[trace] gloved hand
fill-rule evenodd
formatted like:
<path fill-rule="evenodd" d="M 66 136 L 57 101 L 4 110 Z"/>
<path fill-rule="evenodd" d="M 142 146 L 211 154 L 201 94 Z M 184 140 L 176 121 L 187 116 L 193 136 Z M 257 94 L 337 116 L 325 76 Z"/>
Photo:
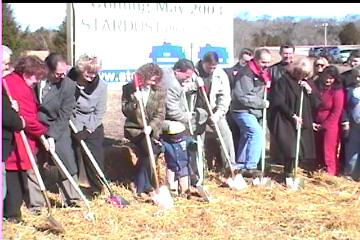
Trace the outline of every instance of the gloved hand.
<path fill-rule="evenodd" d="M 221 113 L 218 111 L 217 111 L 210 117 L 213 123 L 217 123 L 220 119 L 221 117 Z"/>
<path fill-rule="evenodd" d="M 152 131 L 151 125 L 150 127 L 149 125 L 144 127 L 144 131 L 145 135 L 150 135 Z"/>
<path fill-rule="evenodd" d="M 264 100 L 264 108 L 269 108 L 269 104 L 270 106 L 269 100 Z"/>
<path fill-rule="evenodd" d="M 55 142 L 54 138 L 50 137 L 48 138 L 47 139 L 49 146 L 49 151 L 55 151 Z"/>
<path fill-rule="evenodd" d="M 140 101 L 142 98 L 142 96 L 141 91 L 136 91 L 133 93 L 133 97 L 134 96 L 136 100 Z"/>
<path fill-rule="evenodd" d="M 80 142 L 81 140 L 85 140 L 86 139 L 90 136 L 91 132 L 88 129 L 84 128 L 83 130 L 78 132 L 75 134 L 75 138 Z"/>

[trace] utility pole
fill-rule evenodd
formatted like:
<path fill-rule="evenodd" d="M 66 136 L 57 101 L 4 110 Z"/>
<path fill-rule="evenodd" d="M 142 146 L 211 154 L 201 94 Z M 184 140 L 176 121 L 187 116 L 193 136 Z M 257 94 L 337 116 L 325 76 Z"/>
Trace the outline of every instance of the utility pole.
<path fill-rule="evenodd" d="M 328 23 L 323 23 L 322 26 L 324 26 L 324 45 L 327 46 L 327 31 Z"/>
<path fill-rule="evenodd" d="M 74 66 L 75 63 L 74 58 L 74 22 L 73 20 L 74 18 L 73 3 L 67 3 L 67 27 L 66 25 L 67 31 L 67 57 L 68 63 L 72 66 Z"/>

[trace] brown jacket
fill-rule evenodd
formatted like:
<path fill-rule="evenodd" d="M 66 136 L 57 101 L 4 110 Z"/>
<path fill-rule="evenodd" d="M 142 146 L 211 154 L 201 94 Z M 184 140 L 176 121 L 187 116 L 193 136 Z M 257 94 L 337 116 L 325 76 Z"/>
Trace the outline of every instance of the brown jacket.
<path fill-rule="evenodd" d="M 140 136 L 143 132 L 143 125 L 140 108 L 139 109 L 138 103 L 133 94 L 135 92 L 135 88 L 133 82 L 131 82 L 123 86 L 122 101 L 122 111 L 126 117 L 124 128 L 124 133 L 125 137 L 132 141 L 137 141 Z M 153 87 L 150 92 L 149 98 L 145 107 L 145 111 L 147 122 L 147 124 L 151 126 L 153 131 L 152 130 L 151 137 L 158 140 L 162 130 L 162 125 L 165 118 L 165 114 L 166 110 L 165 106 L 166 100 L 166 90 L 160 87 Z"/>

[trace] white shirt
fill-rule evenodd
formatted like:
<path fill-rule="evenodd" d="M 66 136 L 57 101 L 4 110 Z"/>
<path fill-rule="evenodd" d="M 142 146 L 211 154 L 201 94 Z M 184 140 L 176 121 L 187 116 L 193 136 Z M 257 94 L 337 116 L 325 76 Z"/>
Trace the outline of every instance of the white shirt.
<path fill-rule="evenodd" d="M 147 86 L 143 88 L 142 89 L 141 91 L 143 100 L 144 106 L 146 106 L 149 96 L 151 88 L 150 86 Z"/>

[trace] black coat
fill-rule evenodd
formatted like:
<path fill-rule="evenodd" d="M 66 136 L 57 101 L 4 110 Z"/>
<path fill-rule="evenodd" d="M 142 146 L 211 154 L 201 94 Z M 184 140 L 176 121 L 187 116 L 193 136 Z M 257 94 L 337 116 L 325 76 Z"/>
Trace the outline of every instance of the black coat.
<path fill-rule="evenodd" d="M 2 92 L 2 145 L 2 161 L 4 162 L 14 147 L 13 135 L 14 131 L 20 131 L 23 127 L 22 122 L 17 112 L 11 107 L 11 103 L 8 96 L 7 96 L 6 92 L 3 87 Z"/>
<path fill-rule="evenodd" d="M 272 92 L 270 100 L 270 106 L 271 116 L 269 119 L 269 130 L 274 137 L 284 158 L 288 159 L 295 158 L 296 148 L 296 124 L 294 119 L 292 118 L 293 114 L 299 115 L 301 88 L 297 81 L 290 76 L 289 74 L 285 73 L 272 88 Z M 303 117 L 303 124 L 301 132 L 300 146 L 300 159 L 315 159 L 316 155 L 315 146 L 314 135 L 312 127 L 313 120 L 312 115 L 312 111 L 317 108 L 321 101 L 313 83 L 309 81 L 309 83 L 313 90 L 313 94 L 307 94 L 305 89 L 303 89 L 304 93 L 302 119 Z"/>

